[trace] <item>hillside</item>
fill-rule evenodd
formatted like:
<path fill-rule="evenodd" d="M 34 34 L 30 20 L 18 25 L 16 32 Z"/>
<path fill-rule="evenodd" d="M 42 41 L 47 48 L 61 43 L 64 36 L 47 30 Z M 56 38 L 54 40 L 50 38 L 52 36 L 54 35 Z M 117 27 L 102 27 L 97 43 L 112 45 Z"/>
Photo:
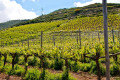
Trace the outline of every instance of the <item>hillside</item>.
<path fill-rule="evenodd" d="M 4 29 L 7 28 L 12 27 L 16 24 L 26 22 L 24 21 L 29 21 L 27 20 L 12 20 L 7 22 L 1 23 L 0 24 L 0 29 Z"/>
<path fill-rule="evenodd" d="M 51 33 L 49 32 L 60 31 L 72 31 L 81 29 L 79 30 L 84 31 L 88 31 L 103 30 L 103 16 L 98 16 L 100 17 L 86 17 L 78 18 L 71 20 L 59 20 L 48 22 L 37 23 L 24 25 L 16 27 L 10 28 L 9 28 L 5 30 L 0 31 L 1 35 L 0 36 L 1 39 L 0 42 L 5 42 L 3 43 L 11 44 L 13 42 L 19 42 L 30 39 L 38 38 L 39 36 L 40 34 L 41 36 L 41 31 L 45 32 L 44 33 L 48 32 Z M 120 16 L 115 14 L 113 15 L 108 15 L 108 29 L 111 30 L 113 29 L 116 30 L 120 29 Z"/>
<path fill-rule="evenodd" d="M 57 20 L 58 20 L 73 19 L 77 17 L 86 17 L 90 16 L 88 17 L 101 16 L 102 14 L 102 4 L 98 3 L 94 4 L 93 4 L 83 7 L 76 7 L 67 9 L 67 8 L 57 10 L 51 13 L 41 16 L 38 17 L 32 20 L 26 21 L 26 22 L 15 25 L 16 26 L 28 24 L 35 23 L 43 22 L 47 22 Z M 107 8 L 108 6 L 108 13 L 115 14 L 119 13 L 120 5 L 120 4 L 116 4 L 108 3 Z"/>

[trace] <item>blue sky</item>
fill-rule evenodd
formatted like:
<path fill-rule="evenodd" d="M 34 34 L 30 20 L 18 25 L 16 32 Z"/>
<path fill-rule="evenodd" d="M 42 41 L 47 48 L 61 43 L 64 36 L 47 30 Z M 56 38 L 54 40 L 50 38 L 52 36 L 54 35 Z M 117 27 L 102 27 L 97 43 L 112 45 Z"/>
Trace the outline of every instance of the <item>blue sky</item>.
<path fill-rule="evenodd" d="M 43 8 L 44 13 L 47 14 L 58 9 L 63 8 L 68 8 L 75 7 L 74 4 L 74 2 L 79 2 L 84 3 L 92 0 L 16 0 L 17 3 L 21 4 L 23 8 L 30 11 L 34 11 L 37 15 L 41 15 L 42 13 L 41 12 L 41 8 Z"/>
<path fill-rule="evenodd" d="M 11 20 L 16 20 L 29 19 L 33 19 L 41 15 L 42 14 L 42 10 L 40 9 L 44 8 L 43 9 L 44 14 L 47 14 L 56 10 L 64 8 L 80 7 L 82 7 L 90 4 L 97 3 L 102 3 L 102 0 L 0 0 L 0 23 L 3 22 L 5 22 Z M 120 0 L 108 0 L 108 3 L 120 3 Z"/>

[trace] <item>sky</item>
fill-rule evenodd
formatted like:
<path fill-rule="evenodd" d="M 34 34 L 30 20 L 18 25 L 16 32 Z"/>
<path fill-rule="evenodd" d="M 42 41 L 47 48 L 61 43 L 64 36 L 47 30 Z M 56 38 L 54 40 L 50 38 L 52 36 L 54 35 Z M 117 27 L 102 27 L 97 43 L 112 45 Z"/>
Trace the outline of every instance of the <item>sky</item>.
<path fill-rule="evenodd" d="M 43 14 L 49 14 L 49 13 L 59 9 L 66 8 L 78 7 L 82 7 L 90 4 L 97 3 L 102 3 L 102 0 L 0 0 L 0 23 L 5 22 L 11 20 L 16 20 L 29 19 L 33 19 Z M 107 0 L 108 3 L 120 3 L 120 0 Z"/>

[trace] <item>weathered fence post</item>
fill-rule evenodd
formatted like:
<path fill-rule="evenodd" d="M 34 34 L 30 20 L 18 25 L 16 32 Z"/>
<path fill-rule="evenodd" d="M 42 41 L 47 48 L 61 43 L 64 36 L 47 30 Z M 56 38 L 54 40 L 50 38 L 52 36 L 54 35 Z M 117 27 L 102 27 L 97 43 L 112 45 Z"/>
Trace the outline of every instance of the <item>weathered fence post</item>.
<path fill-rule="evenodd" d="M 98 30 L 98 37 L 100 43 L 100 35 Z"/>
<path fill-rule="evenodd" d="M 46 75 L 45 70 L 46 70 L 45 63 L 45 59 L 44 61 L 45 57 L 43 56 L 40 57 L 41 61 L 41 65 L 42 71 L 41 70 L 42 74 L 41 76 L 40 76 L 42 80 L 45 80 L 45 73 Z"/>
<path fill-rule="evenodd" d="M 106 5 L 107 1 L 108 0 L 102 0 L 103 6 L 103 10 L 104 24 L 104 37 L 105 45 L 105 49 L 106 63 L 106 80 L 110 80 L 110 64 L 109 55 L 109 51 L 108 48 L 109 50 L 108 43 L 108 32 L 107 34 L 108 29 L 107 18 L 107 3 Z"/>
<path fill-rule="evenodd" d="M 78 43 L 78 33 L 77 36 L 76 34 L 77 38 L 76 41 L 77 39 L 77 45 Z"/>
<path fill-rule="evenodd" d="M 96 53 L 96 60 L 97 72 L 98 80 L 101 80 L 101 74 L 100 69 L 99 60 L 100 54 L 98 53 Z"/>
<path fill-rule="evenodd" d="M 112 33 L 113 43 L 114 46 L 114 29 L 112 29 Z"/>
<path fill-rule="evenodd" d="M 25 60 L 24 66 L 25 70 L 24 77 L 25 75 L 26 74 L 28 65 L 27 60 L 28 56 L 24 56 L 24 62 Z"/>
<path fill-rule="evenodd" d="M 92 43 L 93 41 L 93 31 L 92 33 Z"/>
<path fill-rule="evenodd" d="M 12 39 L 12 46 L 13 44 L 13 37 Z"/>
<path fill-rule="evenodd" d="M 118 36 L 119 46 L 120 44 L 120 36 L 119 38 L 120 34 L 120 31 L 118 31 Z"/>
<path fill-rule="evenodd" d="M 65 63 L 66 69 L 65 68 L 66 75 L 65 73 L 66 77 L 65 79 L 68 80 L 69 78 L 69 68 L 68 59 L 65 59 Z"/>
<path fill-rule="evenodd" d="M 81 32 L 79 27 L 79 37 L 80 47 L 81 49 Z"/>
<path fill-rule="evenodd" d="M 43 32 L 41 30 L 41 49 L 43 46 L 43 40 L 42 42 L 43 38 Z"/>

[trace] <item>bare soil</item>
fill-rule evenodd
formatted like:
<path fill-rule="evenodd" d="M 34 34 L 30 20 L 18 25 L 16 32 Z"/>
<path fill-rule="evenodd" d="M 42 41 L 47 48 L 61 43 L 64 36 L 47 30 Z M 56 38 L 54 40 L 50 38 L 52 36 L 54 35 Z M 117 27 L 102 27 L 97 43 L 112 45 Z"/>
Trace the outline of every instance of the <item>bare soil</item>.
<path fill-rule="evenodd" d="M 77 72 L 78 73 L 72 72 L 70 70 L 70 75 L 74 77 L 75 78 L 77 79 L 75 80 L 97 80 L 97 76 L 92 74 L 90 74 L 87 72 L 81 72 L 83 71 Z M 0 76 L 0 80 L 22 80 L 22 78 L 17 76 L 9 76 L 3 73 L 1 73 Z M 49 72 L 53 74 L 62 73 L 62 71 L 60 70 L 54 70 L 48 69 Z M 102 80 L 106 80 L 106 78 L 104 77 L 102 77 Z M 115 80 L 114 76 L 113 78 L 112 76 L 111 80 Z"/>

